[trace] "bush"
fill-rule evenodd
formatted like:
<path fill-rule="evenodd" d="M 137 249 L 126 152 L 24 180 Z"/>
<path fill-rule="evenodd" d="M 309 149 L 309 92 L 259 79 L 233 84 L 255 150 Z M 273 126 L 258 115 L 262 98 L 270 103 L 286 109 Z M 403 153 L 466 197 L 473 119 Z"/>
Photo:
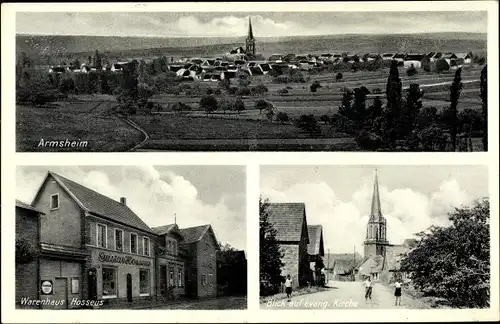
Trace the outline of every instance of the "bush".
<path fill-rule="evenodd" d="M 288 89 L 284 88 L 282 89 L 278 89 L 278 92 L 277 90 L 278 95 L 282 96 L 287 94 L 289 93 Z"/>
<path fill-rule="evenodd" d="M 256 86 L 252 88 L 251 87 L 251 92 L 256 95 L 262 95 L 268 92 L 268 88 L 264 85 L 262 84 L 260 84 Z"/>
<path fill-rule="evenodd" d="M 241 87 L 237 89 L 236 94 L 236 95 L 241 96 L 247 96 L 251 95 L 251 91 L 250 88 L 246 87 Z"/>
<path fill-rule="evenodd" d="M 208 113 L 210 113 L 217 110 L 218 108 L 218 102 L 216 98 L 212 95 L 206 95 L 201 98 L 200 101 L 199 105 L 201 109 L 205 110 Z"/>
<path fill-rule="evenodd" d="M 330 121 L 330 119 L 328 115 L 323 115 L 320 117 L 320 121 L 324 122 L 324 124 L 328 124 Z"/>
<path fill-rule="evenodd" d="M 259 100 L 255 102 L 255 109 L 258 109 L 262 114 L 262 110 L 269 109 L 267 108 L 272 107 L 272 104 L 269 102 L 263 99 L 259 99 Z"/>
<path fill-rule="evenodd" d="M 216 89 L 214 92 L 215 95 L 220 96 L 222 93 L 220 89 Z"/>
<path fill-rule="evenodd" d="M 412 64 L 410 68 L 408 68 L 406 72 L 407 74 L 407 76 L 413 76 L 417 74 L 417 71 L 413 64 Z"/>
<path fill-rule="evenodd" d="M 237 99 L 236 99 L 233 105 L 233 109 L 238 112 L 238 115 L 241 111 L 245 110 L 245 105 L 243 101 L 239 98 Z"/>
<path fill-rule="evenodd" d="M 318 91 L 318 89 L 322 87 L 322 86 L 319 81 L 315 81 L 311 84 L 310 89 L 313 94 Z"/>
<path fill-rule="evenodd" d="M 296 126 L 302 130 L 306 132 L 311 136 L 315 137 L 321 135 L 321 130 L 315 119 L 314 115 L 310 114 L 308 115 L 301 115 L 299 119 L 296 122 Z"/>
<path fill-rule="evenodd" d="M 339 81 L 343 79 L 343 74 L 339 72 L 340 73 L 337 73 L 336 77 L 336 81 Z"/>
<path fill-rule="evenodd" d="M 284 112 L 281 112 L 281 111 L 277 113 L 276 120 L 282 123 L 282 124 L 289 121 L 289 119 L 288 115 Z"/>

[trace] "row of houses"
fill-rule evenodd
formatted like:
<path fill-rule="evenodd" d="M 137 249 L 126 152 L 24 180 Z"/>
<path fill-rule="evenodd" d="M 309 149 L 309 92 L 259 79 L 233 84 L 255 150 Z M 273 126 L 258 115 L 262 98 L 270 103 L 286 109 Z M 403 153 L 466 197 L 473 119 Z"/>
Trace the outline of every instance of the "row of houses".
<path fill-rule="evenodd" d="M 217 295 L 217 255 L 220 250 L 212 225 L 207 224 L 194 227 L 180 228 L 176 223 L 158 227 L 149 227 L 128 205 L 125 197 L 117 201 L 53 172 L 48 171 L 31 204 L 16 201 L 16 304 L 20 307 L 23 299 L 42 300 L 46 308 L 80 308 L 81 304 L 69 302 L 75 299 L 80 300 L 99 301 L 111 305 L 127 305 L 154 300 L 166 301 L 184 296 L 196 298 L 213 297 Z M 17 262 L 17 255 L 31 250 L 35 258 Z"/>
<path fill-rule="evenodd" d="M 316 266 L 322 263 L 324 252 L 323 230 L 322 225 L 308 225 L 307 220 L 306 208 L 304 203 L 270 203 L 267 209 L 268 219 L 276 230 L 276 239 L 283 254 L 282 261 L 284 265 L 280 274 L 284 277 L 291 275 L 293 288 L 302 287 L 316 282 L 324 275 L 323 267 L 319 268 Z"/>

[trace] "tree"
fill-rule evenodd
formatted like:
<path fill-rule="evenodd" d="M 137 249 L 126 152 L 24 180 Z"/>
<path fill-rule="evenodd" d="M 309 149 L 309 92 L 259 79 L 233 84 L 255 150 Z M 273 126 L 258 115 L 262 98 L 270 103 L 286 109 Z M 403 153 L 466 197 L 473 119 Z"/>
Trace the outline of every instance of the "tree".
<path fill-rule="evenodd" d="M 428 230 L 418 234 L 419 239 L 415 247 L 401 260 L 401 271 L 408 272 L 414 286 L 428 296 L 444 298 L 449 306 L 464 308 L 485 308 L 490 306 L 490 208 L 488 199 L 477 200 L 470 206 L 459 207 L 447 215 L 451 225 L 444 227 L 432 226 Z"/>
<path fill-rule="evenodd" d="M 452 145 L 453 152 L 457 151 L 456 150 L 456 140 L 458 129 L 457 110 L 458 102 L 462 88 L 461 75 L 461 68 L 458 68 L 455 74 L 453 82 L 450 88 L 450 102 L 451 102 L 449 110 L 450 114 L 450 130 Z"/>
<path fill-rule="evenodd" d="M 59 83 L 59 91 L 62 93 L 67 94 L 70 92 L 75 90 L 75 84 L 73 79 L 69 78 L 61 78 L 60 82 Z"/>
<path fill-rule="evenodd" d="M 259 259 L 260 273 L 260 294 L 265 295 L 272 294 L 278 291 L 282 279 L 281 274 L 281 268 L 284 264 L 282 261 L 283 254 L 278 243 L 276 238 L 277 232 L 273 225 L 269 221 L 268 211 L 269 203 L 268 199 L 264 200 L 260 196 L 259 201 L 259 225 L 260 233 L 259 237 L 260 247 Z"/>
<path fill-rule="evenodd" d="M 199 104 L 200 108 L 206 111 L 207 113 L 208 114 L 218 109 L 218 103 L 216 98 L 212 95 L 205 95 L 200 99 L 200 103 Z"/>
<path fill-rule="evenodd" d="M 343 74 L 339 72 L 336 76 L 336 80 L 337 82 L 343 79 Z"/>
<path fill-rule="evenodd" d="M 449 64 L 446 60 L 447 59 L 440 59 L 436 61 L 436 71 L 439 73 L 446 71 L 448 71 L 450 69 L 450 65 Z"/>
<path fill-rule="evenodd" d="M 391 147 L 395 146 L 396 136 L 396 123 L 400 116 L 401 107 L 402 89 L 402 83 L 399 74 L 397 62 L 395 59 L 391 63 L 390 71 L 388 79 L 386 88 L 387 106 L 385 112 L 383 116 L 385 124 L 384 134 L 383 135 L 384 139 L 389 145 Z"/>
<path fill-rule="evenodd" d="M 271 104 L 267 101 L 263 99 L 259 99 L 255 104 L 255 108 L 259 110 L 259 114 L 261 114 L 263 109 L 264 110 L 267 109 Z"/>
<path fill-rule="evenodd" d="M 319 81 L 315 81 L 311 84 L 310 89 L 310 90 L 313 94 L 317 92 L 318 89 L 322 87 L 322 86 Z"/>
<path fill-rule="evenodd" d="M 488 151 L 488 132 L 487 99 L 488 94 L 487 83 L 487 65 L 485 65 L 481 72 L 480 83 L 480 95 L 482 102 L 483 127 L 482 128 L 483 132 L 483 136 L 482 140 L 483 146 L 484 151 Z"/>
<path fill-rule="evenodd" d="M 422 107 L 421 99 L 423 96 L 423 92 L 420 88 L 418 84 L 410 84 L 403 107 L 400 121 L 399 122 L 399 134 L 401 138 L 405 138 L 411 134 L 415 126 L 417 117 L 419 114 Z"/>
<path fill-rule="evenodd" d="M 24 239 L 17 239 L 15 245 L 15 260 L 16 264 L 26 264 L 31 262 L 35 260 L 38 256 L 38 252 L 34 245 L 28 241 Z"/>
<path fill-rule="evenodd" d="M 241 111 L 245 110 L 245 105 L 242 99 L 238 98 L 234 101 L 233 108 L 235 110 L 240 114 Z"/>
<path fill-rule="evenodd" d="M 350 118 L 352 113 L 352 109 L 351 104 L 352 106 L 351 100 L 352 102 L 353 95 L 352 91 L 349 89 L 344 89 L 343 96 L 342 95 L 341 105 L 339 108 L 339 114 L 340 114 L 348 118 Z"/>

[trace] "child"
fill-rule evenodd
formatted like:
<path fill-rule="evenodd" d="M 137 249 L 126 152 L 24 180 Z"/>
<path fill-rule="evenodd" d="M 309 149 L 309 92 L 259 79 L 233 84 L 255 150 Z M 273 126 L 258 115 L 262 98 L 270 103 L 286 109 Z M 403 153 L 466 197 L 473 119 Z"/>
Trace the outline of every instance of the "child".
<path fill-rule="evenodd" d="M 395 305 L 398 306 L 398 304 L 401 305 L 401 283 L 399 279 L 396 279 L 395 286 L 395 294 L 394 292 L 395 298 Z"/>
<path fill-rule="evenodd" d="M 291 300 L 292 288 L 292 283 L 291 276 L 289 275 L 287 275 L 287 277 L 285 281 L 285 288 L 288 300 L 289 301 Z"/>
<path fill-rule="evenodd" d="M 366 302 L 369 298 L 371 301 L 372 289 L 372 285 L 370 277 L 368 276 L 364 283 L 365 289 L 365 300 Z"/>

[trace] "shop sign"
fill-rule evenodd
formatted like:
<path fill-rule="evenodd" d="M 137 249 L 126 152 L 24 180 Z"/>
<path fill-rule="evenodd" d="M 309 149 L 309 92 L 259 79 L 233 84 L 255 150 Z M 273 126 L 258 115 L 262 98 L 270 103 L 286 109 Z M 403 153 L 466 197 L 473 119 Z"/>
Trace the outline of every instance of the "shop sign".
<path fill-rule="evenodd" d="M 115 263 L 128 265 L 143 266 L 151 266 L 151 261 L 147 260 L 141 260 L 134 258 L 131 256 L 124 256 L 110 255 L 103 252 L 100 252 L 98 256 L 98 261 L 100 262 Z"/>
<path fill-rule="evenodd" d="M 41 291 L 43 295 L 52 295 L 53 291 L 53 284 L 51 280 L 42 280 L 41 283 Z"/>

